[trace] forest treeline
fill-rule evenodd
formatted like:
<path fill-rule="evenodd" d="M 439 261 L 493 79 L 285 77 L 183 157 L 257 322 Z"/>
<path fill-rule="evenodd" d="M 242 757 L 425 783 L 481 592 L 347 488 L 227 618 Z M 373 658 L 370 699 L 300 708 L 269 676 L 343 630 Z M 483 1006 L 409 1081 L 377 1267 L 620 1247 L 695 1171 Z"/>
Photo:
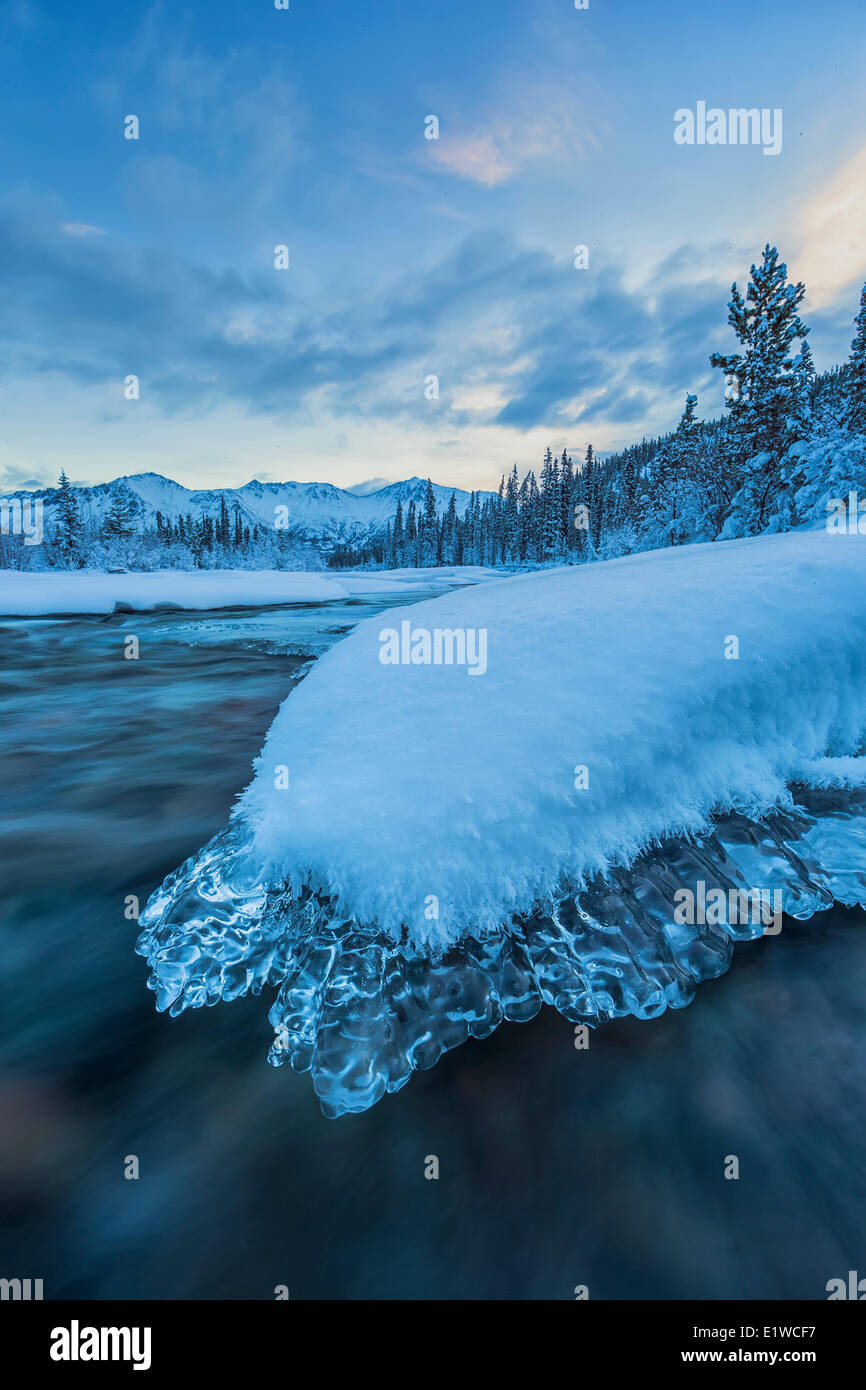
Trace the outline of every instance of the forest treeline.
<path fill-rule="evenodd" d="M 497 494 L 473 493 L 461 515 L 454 494 L 444 510 L 438 509 L 431 482 L 420 505 L 399 503 L 391 522 L 365 546 L 339 545 L 329 551 L 279 525 L 253 524 L 221 497 L 214 514 L 144 517 L 140 501 L 120 482 L 114 484 L 103 516 L 83 516 L 78 495 L 63 472 L 50 507 L 44 545 L 26 546 L 20 535 L 0 534 L 0 568 L 315 568 L 369 565 L 392 568 L 446 565 L 534 566 L 604 559 L 648 549 L 782 531 L 826 515 L 828 503 L 854 493 L 866 499 L 866 285 L 862 290 L 849 360 L 827 372 L 816 374 L 800 309 L 806 286 L 792 283 L 776 248 L 766 245 L 760 265 L 753 265 L 744 294 L 734 283 L 727 312 L 735 349 L 711 355 L 711 364 L 725 376 L 725 412 L 721 419 L 701 420 L 696 396 L 688 393 L 677 429 L 600 458 L 589 445 L 581 459 L 547 450 L 539 469 L 503 477 Z"/>
<path fill-rule="evenodd" d="M 733 284 L 727 315 L 738 345 L 732 353 L 714 353 L 710 362 L 724 374 L 726 411 L 723 419 L 700 420 L 696 395 L 687 394 L 677 430 L 599 459 L 590 444 L 582 460 L 546 453 L 537 476 L 533 469 L 520 478 L 516 465 L 495 496 L 473 494 L 463 516 L 458 516 L 453 495 L 447 511 L 438 516 L 430 483 L 423 507 L 399 505 L 385 535 L 365 550 L 342 549 L 332 556 L 332 565 L 371 563 L 393 567 L 443 565 L 533 565 L 603 559 L 647 549 L 782 531 L 826 514 L 827 501 L 858 491 L 866 499 L 866 285 L 861 296 L 849 361 L 817 375 L 799 309 L 806 286 L 790 283 L 777 249 L 767 245 L 760 266 L 753 265 L 745 295 Z"/>

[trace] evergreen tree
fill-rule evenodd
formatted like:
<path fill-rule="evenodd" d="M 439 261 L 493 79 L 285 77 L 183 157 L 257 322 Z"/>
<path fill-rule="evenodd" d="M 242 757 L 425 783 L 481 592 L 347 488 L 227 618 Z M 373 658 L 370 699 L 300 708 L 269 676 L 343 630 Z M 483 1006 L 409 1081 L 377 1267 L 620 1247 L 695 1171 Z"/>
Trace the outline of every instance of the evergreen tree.
<path fill-rule="evenodd" d="M 812 400 L 816 375 L 810 345 L 804 338 L 794 364 L 793 371 L 796 385 L 793 394 L 794 406 L 791 419 L 792 432 L 799 436 L 808 436 L 812 427 Z"/>
<path fill-rule="evenodd" d="M 226 549 L 230 546 L 230 531 L 228 510 L 224 495 L 220 495 L 219 515 L 216 527 L 216 539 L 219 545 Z"/>
<path fill-rule="evenodd" d="M 119 484 L 112 490 L 110 504 L 103 520 L 103 533 L 106 538 L 125 541 L 131 537 L 135 529 L 134 507 L 129 493 L 123 485 Z"/>
<path fill-rule="evenodd" d="M 851 354 L 847 369 L 846 406 L 844 420 L 846 426 L 849 430 L 857 432 L 866 432 L 866 284 L 861 292 L 859 313 L 854 321 L 857 331 L 851 345 Z"/>
<path fill-rule="evenodd" d="M 542 514 L 541 523 L 541 560 L 551 562 L 556 559 L 558 550 L 560 509 L 558 470 L 557 463 L 548 447 L 543 460 L 540 485 L 540 497 Z"/>
<path fill-rule="evenodd" d="M 404 535 L 404 528 L 402 506 L 402 502 L 398 499 L 397 509 L 392 536 L 392 543 L 394 555 L 394 566 L 399 567 L 403 565 Z"/>
<path fill-rule="evenodd" d="M 453 565 L 457 540 L 457 529 L 456 495 L 452 490 L 449 502 L 448 508 L 443 519 L 441 555 L 441 562 L 447 565 Z"/>
<path fill-rule="evenodd" d="M 572 463 L 564 447 L 559 466 L 559 548 L 562 554 L 566 554 L 572 546 L 571 524 L 574 481 Z"/>
<path fill-rule="evenodd" d="M 812 364 L 801 356 L 797 370 L 792 352 L 794 340 L 804 340 L 808 330 L 799 318 L 798 307 L 806 291 L 803 283 L 788 284 L 786 264 L 779 261 L 777 248 L 765 245 L 761 266 L 753 265 L 745 299 L 734 283 L 727 317 L 740 345 L 740 351 L 728 354 L 712 353 L 711 364 L 725 372 L 735 385 L 726 402 L 730 411 L 728 441 L 743 475 L 743 484 L 733 505 L 732 529 L 738 534 L 754 534 L 766 528 L 778 510 L 779 495 L 783 484 L 782 459 L 798 434 L 805 372 Z"/>
<path fill-rule="evenodd" d="M 61 470 L 58 487 L 56 537 L 56 543 L 64 564 L 69 568 L 82 563 L 81 551 L 83 530 L 77 499 L 65 471 Z"/>
<path fill-rule="evenodd" d="M 419 527 L 420 551 L 420 564 L 424 567 L 435 566 L 437 561 L 438 539 L 438 523 L 435 498 L 431 481 L 428 477 L 426 485 L 424 508 Z"/>
<path fill-rule="evenodd" d="M 650 483 L 648 513 L 644 522 L 649 524 L 652 533 L 659 533 L 664 545 L 677 545 L 694 538 L 698 509 L 693 486 L 696 471 L 700 432 L 700 427 L 696 416 L 697 396 L 689 394 L 686 398 L 684 410 L 675 433 L 657 454 Z"/>
<path fill-rule="evenodd" d="M 405 535 L 406 565 L 410 567 L 416 563 L 415 552 L 417 537 L 416 509 L 414 499 L 410 499 L 406 522 Z"/>
<path fill-rule="evenodd" d="M 506 484 L 503 511 L 503 547 L 505 560 L 509 563 L 515 563 L 520 557 L 520 524 L 518 500 L 519 491 L 517 467 L 515 462 Z"/>
<path fill-rule="evenodd" d="M 588 512 L 587 548 L 591 555 L 597 552 L 600 543 L 601 531 L 601 495 L 598 475 L 599 467 L 596 461 L 592 444 L 588 442 L 586 450 L 583 471 L 583 504 Z"/>
<path fill-rule="evenodd" d="M 527 547 L 526 560 L 530 563 L 538 563 L 541 559 L 543 539 L 543 521 L 541 492 L 533 469 L 529 476 L 529 514 L 527 528 Z"/>

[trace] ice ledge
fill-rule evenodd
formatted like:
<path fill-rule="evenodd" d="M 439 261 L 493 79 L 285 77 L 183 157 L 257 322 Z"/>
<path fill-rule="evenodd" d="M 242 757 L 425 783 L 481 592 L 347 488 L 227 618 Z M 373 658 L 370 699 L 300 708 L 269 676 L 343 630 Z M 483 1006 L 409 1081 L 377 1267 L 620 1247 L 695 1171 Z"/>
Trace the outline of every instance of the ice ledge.
<path fill-rule="evenodd" d="M 735 813 L 717 818 L 710 832 L 691 841 L 670 839 L 640 854 L 634 864 L 576 890 L 565 885 L 528 915 L 511 919 L 496 931 L 469 937 L 442 951 L 428 950 L 335 914 L 333 903 L 306 888 L 297 894 L 279 884 L 264 884 L 237 821 L 167 881 L 145 909 L 137 951 L 148 959 L 158 1008 L 174 1014 L 273 986 L 279 990 L 268 1016 L 276 1031 L 269 1061 L 311 1073 L 325 1115 L 362 1111 L 469 1037 L 486 1037 L 502 1020 L 525 1021 L 546 1002 L 572 1021 L 589 1025 L 627 1014 L 646 1019 L 690 1003 L 698 983 L 727 970 L 735 941 L 776 933 L 786 926 L 837 903 L 866 906 L 866 792 L 796 791 L 796 808 L 773 812 L 757 823 Z"/>

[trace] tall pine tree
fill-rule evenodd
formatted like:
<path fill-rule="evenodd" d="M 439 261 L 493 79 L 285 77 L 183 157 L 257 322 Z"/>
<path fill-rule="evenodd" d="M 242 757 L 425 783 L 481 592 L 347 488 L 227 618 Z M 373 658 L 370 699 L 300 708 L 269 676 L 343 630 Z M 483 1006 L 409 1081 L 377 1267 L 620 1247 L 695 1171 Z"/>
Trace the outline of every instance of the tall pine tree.
<path fill-rule="evenodd" d="M 849 430 L 856 432 L 866 432 L 866 284 L 861 292 L 859 312 L 855 320 L 856 334 L 851 346 L 851 354 L 847 369 L 847 380 L 845 424 Z"/>
<path fill-rule="evenodd" d="M 745 299 L 734 282 L 728 317 L 741 349 L 735 353 L 712 353 L 711 364 L 725 372 L 734 385 L 725 402 L 731 411 L 727 440 L 742 474 L 742 485 L 733 503 L 732 528 L 733 534 L 755 534 L 765 529 L 780 512 L 780 494 L 783 482 L 782 459 L 799 432 L 804 384 L 802 375 L 812 364 L 801 356 L 795 368 L 794 341 L 805 339 L 808 330 L 799 317 L 798 308 L 806 291 L 803 283 L 788 284 L 786 264 L 780 262 L 777 248 L 765 245 L 761 266 L 752 265 Z"/>
<path fill-rule="evenodd" d="M 55 540 L 64 564 L 68 567 L 80 565 L 82 561 L 81 553 L 83 530 L 77 499 L 65 471 L 61 470 L 58 486 L 57 517 Z"/>

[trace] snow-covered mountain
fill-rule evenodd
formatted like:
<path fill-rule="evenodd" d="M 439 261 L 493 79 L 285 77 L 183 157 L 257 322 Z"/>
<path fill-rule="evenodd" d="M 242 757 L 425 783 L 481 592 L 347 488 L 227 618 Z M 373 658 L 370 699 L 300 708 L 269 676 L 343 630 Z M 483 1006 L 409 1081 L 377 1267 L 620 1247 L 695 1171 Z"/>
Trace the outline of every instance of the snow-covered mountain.
<path fill-rule="evenodd" d="M 113 496 L 119 489 L 127 494 L 139 528 L 154 527 L 157 512 L 174 522 L 180 516 L 218 516 L 222 498 L 232 518 L 238 508 L 244 525 L 274 528 L 278 508 L 285 507 L 288 512 L 280 514 L 280 527 L 299 539 L 321 544 L 328 549 L 341 542 L 363 545 L 382 533 L 395 516 L 398 501 L 402 501 L 404 516 L 412 499 L 420 509 L 426 493 L 426 480 L 415 477 L 362 494 L 326 483 L 265 483 L 255 479 L 238 488 L 190 489 L 153 472 L 121 477 L 109 483 L 74 488 L 83 520 L 99 525 L 110 505 Z M 438 512 L 445 511 L 454 492 L 457 513 L 463 515 L 471 495 L 465 491 L 433 483 Z M 13 495 L 43 498 L 48 521 L 57 497 L 56 488 Z"/>

